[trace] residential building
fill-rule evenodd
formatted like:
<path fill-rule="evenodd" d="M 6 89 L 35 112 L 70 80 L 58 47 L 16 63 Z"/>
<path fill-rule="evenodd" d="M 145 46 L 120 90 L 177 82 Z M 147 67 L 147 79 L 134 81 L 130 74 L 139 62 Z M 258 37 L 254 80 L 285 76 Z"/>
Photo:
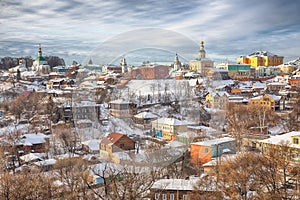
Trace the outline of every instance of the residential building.
<path fill-rule="evenodd" d="M 230 95 L 226 92 L 224 91 L 220 91 L 218 92 L 211 92 L 206 95 L 206 102 L 209 107 L 222 109 L 226 108 L 229 98 Z"/>
<path fill-rule="evenodd" d="M 209 140 L 198 142 L 192 143 L 190 144 L 190 148 L 191 162 L 196 165 L 203 164 L 209 161 L 213 158 L 218 157 L 225 153 L 232 152 L 230 153 L 235 153 L 236 151 L 236 141 L 234 138 L 226 137 L 222 137 L 224 138 L 220 138 Z"/>
<path fill-rule="evenodd" d="M 237 58 L 237 62 L 240 63 L 248 64 L 256 68 L 259 66 L 277 66 L 283 64 L 283 56 L 279 56 L 274 54 L 267 51 L 257 51 L 247 56 L 239 56 L 241 57 Z"/>
<path fill-rule="evenodd" d="M 97 104 L 93 102 L 88 101 L 72 102 L 67 101 L 59 107 L 59 113 L 60 119 L 66 122 L 75 122 L 78 126 L 82 121 L 79 120 L 88 120 L 92 122 L 97 122 L 100 118 L 100 104 Z"/>
<path fill-rule="evenodd" d="M 256 150 L 258 141 L 269 138 L 270 136 L 266 134 L 243 134 L 242 139 L 242 147 L 248 150 Z"/>
<path fill-rule="evenodd" d="M 202 165 L 203 170 L 204 174 L 206 174 L 210 176 L 216 176 L 218 172 L 218 170 L 221 166 L 225 164 L 225 166 L 227 161 L 235 158 L 237 154 L 227 154 L 217 158 L 214 158 L 210 161 Z"/>
<path fill-rule="evenodd" d="M 289 78 L 291 79 L 288 79 L 289 84 L 290 84 L 293 89 L 300 88 L 300 75 L 295 75 L 291 77 Z"/>
<path fill-rule="evenodd" d="M 102 66 L 102 72 L 107 73 L 120 73 L 118 74 L 122 73 L 122 67 L 120 66 L 114 65 L 110 64 L 112 65 L 106 65 Z"/>
<path fill-rule="evenodd" d="M 273 95 L 269 94 L 263 94 L 265 95 L 261 95 L 256 97 L 254 97 L 248 100 L 249 105 L 258 105 L 263 106 L 270 109 L 275 111 L 280 109 L 280 110 L 284 109 L 284 104 L 285 102 L 284 97 L 280 96 Z"/>
<path fill-rule="evenodd" d="M 130 70 L 129 71 L 126 77 L 126 79 L 139 79 L 137 80 L 144 79 L 148 80 L 159 79 L 164 79 L 170 76 L 169 75 L 170 70 L 169 66 L 163 65 L 149 64 L 145 64 L 145 65 L 138 67 L 133 68 Z"/>
<path fill-rule="evenodd" d="M 125 101 L 121 99 L 117 99 L 119 100 L 110 101 L 109 104 L 109 109 L 110 115 L 111 115 L 118 118 L 127 118 L 132 117 L 135 113 L 136 115 L 137 109 L 137 105 L 133 103 L 126 101 Z"/>
<path fill-rule="evenodd" d="M 205 138 L 205 134 L 203 133 L 199 133 L 188 131 L 186 132 L 178 132 L 176 135 L 175 140 L 184 144 L 188 145 L 193 142 L 201 140 Z"/>
<path fill-rule="evenodd" d="M 8 71 L 13 73 L 17 73 L 18 71 L 21 72 L 27 71 L 26 62 L 26 60 L 24 59 L 19 59 L 19 63 L 18 65 L 14 67 L 9 69 Z"/>
<path fill-rule="evenodd" d="M 92 140 L 88 140 L 81 143 L 82 145 L 82 150 L 89 153 L 95 154 L 100 153 L 100 141 L 95 139 L 90 139 Z"/>
<path fill-rule="evenodd" d="M 278 66 L 282 72 L 282 73 L 287 74 L 292 74 L 296 69 L 297 71 L 297 66 L 295 65 L 290 64 L 286 63 L 288 64 L 283 64 Z"/>
<path fill-rule="evenodd" d="M 271 93 L 277 93 L 282 90 L 284 90 L 287 85 L 287 83 L 283 82 L 273 82 L 269 83 L 265 86 L 267 86 L 267 91 Z"/>
<path fill-rule="evenodd" d="M 49 136 L 46 135 L 41 133 L 36 133 L 38 134 L 25 134 L 21 136 L 21 137 L 17 139 L 16 148 L 17 146 L 18 151 L 23 151 L 25 154 L 33 152 L 38 153 L 46 152 L 46 151 L 49 146 Z M 12 143 L 11 145 L 13 145 Z"/>
<path fill-rule="evenodd" d="M 201 187 L 201 191 L 197 186 L 197 182 L 201 178 L 195 177 L 191 178 L 191 177 L 188 179 L 160 179 L 154 182 L 150 189 L 150 199 L 153 200 L 191 200 L 194 198 L 194 194 L 197 193 L 197 194 L 204 193 L 208 193 L 212 194 L 217 193 L 215 186 L 207 186 L 207 188 L 203 187 Z"/>
<path fill-rule="evenodd" d="M 107 136 L 102 139 L 100 143 L 100 157 L 104 158 L 105 159 L 114 160 L 112 161 L 118 160 L 119 163 L 119 161 L 115 154 L 114 153 L 122 152 L 129 153 L 135 150 L 135 141 L 130 138 L 126 135 L 121 133 L 113 132 Z"/>
<path fill-rule="evenodd" d="M 158 117 L 158 115 L 152 114 L 154 113 L 144 111 L 144 112 L 139 113 L 133 116 L 133 121 L 134 121 L 136 126 L 144 130 L 151 129 L 152 125 L 151 126 L 151 122 L 157 119 Z"/>
<path fill-rule="evenodd" d="M 207 72 L 207 76 L 209 79 L 216 80 L 228 80 L 230 78 L 228 74 L 228 70 L 227 69 L 211 68 L 212 69 L 208 69 Z"/>
<path fill-rule="evenodd" d="M 269 154 L 271 150 L 276 150 L 280 152 L 281 151 L 286 150 L 289 155 L 288 156 L 289 161 L 298 162 L 300 162 L 300 132 L 298 131 L 294 131 L 283 134 L 272 136 L 269 138 L 263 140 L 259 140 L 257 144 L 257 148 L 263 153 L 265 154 Z M 286 147 L 287 148 L 282 148 L 282 147 Z"/>
<path fill-rule="evenodd" d="M 217 65 L 216 68 L 221 69 L 228 70 L 228 76 L 232 79 L 237 79 L 250 78 L 251 72 L 251 66 L 248 64 L 234 63 L 230 63 L 226 62 L 228 63 L 222 63 Z"/>
<path fill-rule="evenodd" d="M 276 76 L 280 74 L 282 74 L 281 68 L 276 66 L 259 66 L 255 68 L 256 70 L 256 77 L 263 77 Z"/>
<path fill-rule="evenodd" d="M 156 131 L 156 136 L 159 137 L 169 140 L 173 140 L 178 132 L 183 132 L 187 130 L 187 123 L 174 118 L 159 118 L 159 119 L 152 121 L 152 129 Z"/>

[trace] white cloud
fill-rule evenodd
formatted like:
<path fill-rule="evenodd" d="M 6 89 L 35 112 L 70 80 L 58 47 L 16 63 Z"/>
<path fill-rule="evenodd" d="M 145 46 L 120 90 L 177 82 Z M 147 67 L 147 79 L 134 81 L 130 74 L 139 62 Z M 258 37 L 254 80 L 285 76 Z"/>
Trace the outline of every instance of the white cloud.
<path fill-rule="evenodd" d="M 215 0 L 199 1 L 189 0 L 184 2 L 171 0 L 159 1 L 152 0 L 142 1 L 124 1 L 120 0 L 108 1 L 80 1 L 76 0 L 66 1 L 59 0 L 51 1 L 44 0 L 12 1 L 5 0 L 0 3 L 1 8 L 0 19 L 0 43 L 7 47 L 0 51 L 0 56 L 31 52 L 31 57 L 37 53 L 34 44 L 41 43 L 53 48 L 47 50 L 55 55 L 62 56 L 69 56 L 70 61 L 75 56 L 83 57 L 103 42 L 119 34 L 129 31 L 147 27 L 158 28 L 164 28 L 178 32 L 185 35 L 198 43 L 203 38 L 206 42 L 208 53 L 217 57 L 233 57 L 242 54 L 249 54 L 253 50 L 261 49 L 278 52 L 287 57 L 299 57 L 300 47 L 299 43 L 300 19 L 297 9 L 300 4 L 296 1 L 273 1 L 269 0 L 263 1 L 255 0 L 250 2 L 238 0 Z M 17 46 L 21 50 L 8 48 Z M 164 40 L 159 43 L 169 42 Z"/>

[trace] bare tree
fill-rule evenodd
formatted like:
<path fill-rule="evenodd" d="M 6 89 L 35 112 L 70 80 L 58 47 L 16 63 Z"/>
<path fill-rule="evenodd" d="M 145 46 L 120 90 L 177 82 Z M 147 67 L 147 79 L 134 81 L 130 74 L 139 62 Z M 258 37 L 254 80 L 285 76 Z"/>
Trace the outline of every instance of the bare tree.
<path fill-rule="evenodd" d="M 88 184 L 89 186 L 97 197 L 104 200 L 109 199 L 121 200 L 134 199 L 138 200 L 139 199 L 143 199 L 147 196 L 147 192 L 152 185 L 154 181 L 158 176 L 158 172 L 145 170 L 148 167 L 139 167 L 131 165 L 125 166 L 116 165 L 112 165 L 108 163 L 101 163 L 104 165 L 101 169 L 93 168 L 91 169 L 95 175 L 103 179 L 102 187 L 92 189 L 92 185 Z"/>
<path fill-rule="evenodd" d="M 268 106 L 257 104 L 255 105 L 253 104 L 248 106 L 248 113 L 249 113 L 251 118 L 250 118 L 254 125 L 255 125 L 260 128 L 261 132 L 263 132 L 263 128 L 267 125 L 271 125 L 269 126 L 276 124 L 276 120 L 278 120 L 278 117 L 276 117 L 275 112 L 270 108 Z"/>
<path fill-rule="evenodd" d="M 230 105 L 232 106 L 228 106 L 228 108 L 226 111 L 226 126 L 227 124 L 226 131 L 229 133 L 236 139 L 237 147 L 238 151 L 239 150 L 242 144 L 242 135 L 246 133 L 247 133 L 249 127 L 251 122 L 251 120 L 249 120 L 249 115 L 247 111 L 247 107 L 243 105 L 235 104 Z"/>
<path fill-rule="evenodd" d="M 55 172 L 55 174 L 56 178 L 62 182 L 64 187 L 60 188 L 61 191 L 61 195 L 62 195 L 64 199 L 80 199 L 87 200 L 91 198 L 91 196 L 88 190 L 87 191 L 86 183 L 88 178 L 88 174 L 84 173 L 87 168 L 87 164 L 83 159 L 79 158 L 66 158 L 68 159 L 58 160 L 54 166 L 56 174 Z"/>
<path fill-rule="evenodd" d="M 2 173 L 0 176 L 0 199 L 7 200 L 31 199 L 41 199 L 50 200 L 55 199 L 59 197 L 59 193 L 57 189 L 58 189 L 50 178 L 41 173 L 31 173 L 24 172 L 12 175 L 8 173 Z"/>

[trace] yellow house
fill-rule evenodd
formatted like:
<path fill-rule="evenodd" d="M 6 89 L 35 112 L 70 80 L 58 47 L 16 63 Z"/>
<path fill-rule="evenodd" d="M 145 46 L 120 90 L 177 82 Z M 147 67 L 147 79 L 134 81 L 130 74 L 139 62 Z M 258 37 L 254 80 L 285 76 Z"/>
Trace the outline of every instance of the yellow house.
<path fill-rule="evenodd" d="M 266 95 L 263 95 L 252 98 L 248 101 L 249 105 L 258 105 L 263 106 L 275 111 L 275 110 L 279 108 L 280 104 L 280 101 L 283 99 L 281 98 L 283 97 L 269 94 L 264 94 Z"/>
<path fill-rule="evenodd" d="M 223 91 L 216 92 L 211 92 L 206 95 L 206 104 L 210 107 L 217 108 L 222 109 L 220 108 L 225 108 L 228 102 L 229 98 L 230 95 L 226 92 L 224 91 Z"/>
<path fill-rule="evenodd" d="M 298 131 L 293 131 L 291 132 L 280 135 L 272 136 L 271 137 L 257 142 L 257 147 L 262 153 L 267 154 L 269 153 L 271 149 L 278 149 L 279 152 L 283 146 L 287 148 L 283 148 L 289 153 L 288 159 L 293 162 L 300 162 L 300 132 Z"/>
<path fill-rule="evenodd" d="M 187 123 L 184 122 L 174 118 L 159 118 L 159 119 L 152 121 L 152 129 L 156 131 L 156 136 L 159 137 L 169 140 L 173 140 L 178 132 L 183 132 L 187 131 Z"/>
<path fill-rule="evenodd" d="M 282 72 L 286 74 L 292 74 L 292 72 L 294 72 L 297 68 L 297 66 L 293 65 L 283 64 L 279 66 Z"/>
<path fill-rule="evenodd" d="M 239 63 L 242 63 L 249 64 L 254 67 L 263 66 L 277 66 L 283 64 L 283 56 L 279 56 L 271 53 L 267 51 L 257 51 L 245 57 L 246 56 L 241 56 L 235 60 Z"/>
<path fill-rule="evenodd" d="M 100 143 L 100 157 L 107 160 L 112 160 L 114 161 L 119 159 L 117 158 L 116 157 L 116 153 L 128 153 L 131 151 L 135 150 L 135 141 L 128 137 L 127 135 L 115 132 L 112 132 L 107 136 L 102 139 Z"/>

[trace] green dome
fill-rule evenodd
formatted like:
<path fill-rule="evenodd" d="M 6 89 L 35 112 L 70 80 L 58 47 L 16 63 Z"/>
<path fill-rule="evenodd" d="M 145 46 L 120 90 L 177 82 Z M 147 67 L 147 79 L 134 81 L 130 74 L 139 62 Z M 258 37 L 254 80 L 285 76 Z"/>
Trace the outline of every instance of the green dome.
<path fill-rule="evenodd" d="M 44 57 L 40 56 L 39 56 L 34 60 L 39 61 L 46 61 Z"/>

